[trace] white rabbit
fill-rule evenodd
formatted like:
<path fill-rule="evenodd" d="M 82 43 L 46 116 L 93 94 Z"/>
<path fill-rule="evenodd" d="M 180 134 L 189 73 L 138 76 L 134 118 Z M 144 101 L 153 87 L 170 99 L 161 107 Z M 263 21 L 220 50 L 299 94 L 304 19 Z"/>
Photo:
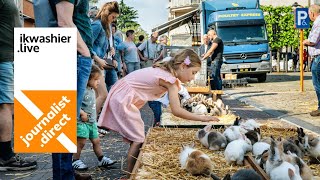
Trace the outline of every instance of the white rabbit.
<path fill-rule="evenodd" d="M 232 162 L 236 162 L 236 164 L 241 165 L 243 165 L 244 156 L 247 151 L 251 151 L 252 150 L 252 146 L 250 140 L 246 138 L 243 134 L 241 134 L 240 139 L 235 140 L 229 143 L 226 148 L 224 153 L 227 164 L 231 164 Z"/>
<path fill-rule="evenodd" d="M 247 130 L 246 130 L 239 126 L 231 126 L 229 127 L 225 130 L 223 134 L 227 139 L 228 142 L 231 142 L 237 139 L 242 135 L 240 134 L 244 134 L 247 133 Z"/>
<path fill-rule="evenodd" d="M 192 106 L 192 112 L 198 114 L 204 114 L 208 113 L 207 107 L 203 104 L 199 104 L 195 106 Z"/>
<path fill-rule="evenodd" d="M 262 142 L 258 142 L 253 145 L 253 149 L 252 151 L 255 158 L 256 163 L 260 165 L 262 167 L 260 168 L 265 168 L 265 163 L 267 159 L 265 159 L 267 156 L 268 155 L 263 153 L 269 153 L 265 151 L 268 151 L 270 149 L 270 145 L 268 143 Z"/>
<path fill-rule="evenodd" d="M 258 142 L 254 144 L 253 147 L 253 151 L 252 151 L 254 156 L 257 156 L 262 154 L 265 150 L 269 150 L 270 149 L 270 145 L 268 143 L 262 142 Z"/>
<path fill-rule="evenodd" d="M 254 130 L 256 128 L 260 128 L 260 126 L 255 120 L 251 119 L 250 119 L 248 120 L 247 120 L 243 122 L 240 123 L 240 126 L 245 129 L 248 130 Z"/>
<path fill-rule="evenodd" d="M 293 165 L 289 163 L 284 161 L 278 166 L 273 169 L 270 173 L 270 179 L 273 180 L 302 180 L 301 176 L 299 174 L 299 167 L 297 166 L 293 166 Z M 284 173 L 287 172 L 289 173 Z"/>
<path fill-rule="evenodd" d="M 208 125 L 202 129 L 198 130 L 196 134 L 196 137 L 200 140 L 201 144 L 210 149 L 211 150 L 218 150 L 222 148 L 225 148 L 227 144 L 227 141 L 225 137 L 219 132 L 210 132 L 212 125 Z"/>

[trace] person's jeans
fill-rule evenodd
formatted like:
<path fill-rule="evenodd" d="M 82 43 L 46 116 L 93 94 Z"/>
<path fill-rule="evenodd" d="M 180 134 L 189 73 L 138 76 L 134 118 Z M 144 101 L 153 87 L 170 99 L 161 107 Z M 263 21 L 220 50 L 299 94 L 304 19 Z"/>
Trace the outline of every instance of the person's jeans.
<path fill-rule="evenodd" d="M 53 180 L 73 180 L 74 178 L 74 171 L 72 165 L 72 153 L 53 153 L 52 156 L 52 162 L 53 176 Z"/>
<path fill-rule="evenodd" d="M 107 69 L 105 72 L 105 81 L 107 90 L 110 91 L 111 87 L 115 84 L 118 79 L 117 73 L 115 69 Z"/>
<path fill-rule="evenodd" d="M 121 62 L 122 64 L 121 60 L 121 56 L 119 51 L 116 51 L 114 58 L 117 60 L 118 65 L 117 70 L 118 68 L 118 72 L 121 72 L 122 68 Z"/>
<path fill-rule="evenodd" d="M 86 57 L 79 55 L 77 57 L 77 116 L 81 115 L 80 114 L 80 110 L 83 98 L 87 84 L 90 74 L 92 65 L 92 61 L 90 57 Z M 52 156 L 53 179 L 54 180 L 60 180 L 64 179 L 69 180 L 73 180 L 74 178 L 74 171 L 72 165 L 72 153 L 53 153 Z"/>
<path fill-rule="evenodd" d="M 149 106 L 152 110 L 154 114 L 154 125 L 159 122 L 160 123 L 161 116 L 162 112 L 161 105 L 162 107 L 162 103 L 158 101 L 148 101 Z"/>
<path fill-rule="evenodd" d="M 0 62 L 0 104 L 13 104 L 14 98 L 14 62 L 10 62 L 10 61 L 8 62 Z"/>
<path fill-rule="evenodd" d="M 153 65 L 153 60 L 151 60 L 145 61 L 141 60 L 140 65 L 141 65 L 141 69 L 149 67 L 152 67 Z"/>
<path fill-rule="evenodd" d="M 318 100 L 318 110 L 320 110 L 320 56 L 319 56 L 314 59 L 313 59 L 311 71 L 312 73 L 312 79 L 313 85 L 315 89 Z"/>
<path fill-rule="evenodd" d="M 126 62 L 127 70 L 127 74 L 128 74 L 136 70 L 139 70 L 140 68 L 140 62 Z"/>
<path fill-rule="evenodd" d="M 92 65 L 92 59 L 89 57 L 85 57 L 81 55 L 78 55 L 77 60 L 77 116 L 81 115 L 80 114 L 80 110 L 83 98 L 90 74 Z"/>
<path fill-rule="evenodd" d="M 222 61 L 220 60 L 213 60 L 212 63 L 211 67 L 212 71 L 211 78 L 212 76 L 212 80 L 210 81 L 211 89 L 214 90 L 222 90 L 222 84 L 221 73 L 221 69 Z"/>

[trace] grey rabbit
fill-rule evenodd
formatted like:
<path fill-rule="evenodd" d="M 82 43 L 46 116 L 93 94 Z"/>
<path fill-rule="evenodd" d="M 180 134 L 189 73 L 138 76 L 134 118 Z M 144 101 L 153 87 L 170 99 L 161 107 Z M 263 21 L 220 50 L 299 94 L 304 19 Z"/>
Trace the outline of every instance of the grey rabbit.
<path fill-rule="evenodd" d="M 210 149 L 211 150 L 218 150 L 227 146 L 227 142 L 226 137 L 219 132 L 210 132 L 211 128 L 212 130 L 212 125 L 207 125 L 202 129 L 198 130 L 197 134 L 196 132 L 196 137 L 200 140 L 201 144 Z"/>
<path fill-rule="evenodd" d="M 293 142 L 293 141 L 289 139 L 290 140 L 283 140 L 283 145 L 284 151 L 287 155 L 288 153 L 286 152 L 290 151 L 291 153 L 295 153 L 298 157 L 303 158 L 304 155 L 303 150 L 302 152 L 300 148 L 296 143 L 298 142 Z"/>
<path fill-rule="evenodd" d="M 230 174 L 228 174 L 222 179 L 225 180 L 262 180 L 261 176 L 256 172 L 252 169 L 242 169 L 238 171 L 231 177 L 230 178 Z"/>

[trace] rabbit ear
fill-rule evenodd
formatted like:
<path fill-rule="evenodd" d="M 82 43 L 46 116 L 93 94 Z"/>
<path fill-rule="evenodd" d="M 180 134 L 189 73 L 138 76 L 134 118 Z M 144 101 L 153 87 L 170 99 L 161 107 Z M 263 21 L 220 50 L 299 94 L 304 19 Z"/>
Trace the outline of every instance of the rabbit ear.
<path fill-rule="evenodd" d="M 260 128 L 254 128 L 254 132 L 255 131 L 260 134 L 261 134 Z"/>
<path fill-rule="evenodd" d="M 272 135 L 270 136 L 272 140 L 275 140 L 273 136 Z"/>
<path fill-rule="evenodd" d="M 234 120 L 233 126 L 239 126 L 240 124 L 239 119 L 237 117 L 235 121 Z"/>
<path fill-rule="evenodd" d="M 185 147 L 182 143 L 181 146 L 183 151 L 185 148 Z"/>
<path fill-rule="evenodd" d="M 245 135 L 241 133 L 241 138 L 244 140 L 246 140 L 246 136 Z"/>
<path fill-rule="evenodd" d="M 304 129 L 302 128 L 300 128 L 300 132 L 302 136 L 305 136 Z"/>
<path fill-rule="evenodd" d="M 297 133 L 300 134 L 301 132 L 300 133 L 300 129 L 301 128 L 297 127 Z"/>
<path fill-rule="evenodd" d="M 194 142 L 191 142 L 193 143 L 189 146 L 193 148 L 195 147 L 195 146 Z"/>
<path fill-rule="evenodd" d="M 293 179 L 295 175 L 294 171 L 293 170 L 289 168 L 288 170 L 288 174 L 291 180 L 292 179 Z"/>
<path fill-rule="evenodd" d="M 212 129 L 212 125 L 208 125 L 203 128 L 206 132 L 208 132 Z"/>

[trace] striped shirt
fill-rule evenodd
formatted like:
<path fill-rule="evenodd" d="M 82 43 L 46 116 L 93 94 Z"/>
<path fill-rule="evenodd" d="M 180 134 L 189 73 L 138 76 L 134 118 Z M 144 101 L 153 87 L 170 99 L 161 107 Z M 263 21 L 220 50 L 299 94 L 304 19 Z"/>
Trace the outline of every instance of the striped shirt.
<path fill-rule="evenodd" d="M 314 22 L 313 26 L 310 32 L 308 39 L 310 42 L 315 44 L 315 46 L 311 47 L 310 45 L 308 48 L 309 54 L 312 58 L 312 56 L 320 55 L 320 16 L 318 16 Z"/>

